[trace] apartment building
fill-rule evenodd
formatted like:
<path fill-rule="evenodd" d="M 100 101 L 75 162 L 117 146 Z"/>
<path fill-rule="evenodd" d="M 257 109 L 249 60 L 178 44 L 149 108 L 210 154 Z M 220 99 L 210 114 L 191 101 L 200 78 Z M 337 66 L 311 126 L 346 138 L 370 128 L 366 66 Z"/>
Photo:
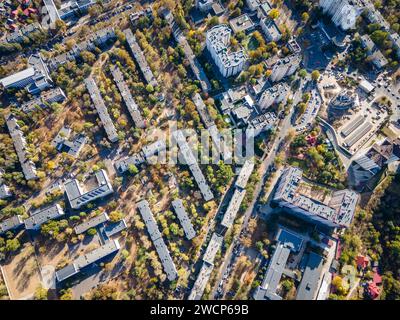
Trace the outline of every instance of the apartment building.
<path fill-rule="evenodd" d="M 348 189 L 340 190 L 336 191 L 328 190 L 318 193 L 312 188 L 312 184 L 306 183 L 302 178 L 302 170 L 296 167 L 288 167 L 283 172 L 278 183 L 273 199 L 275 203 L 288 212 L 302 218 L 307 221 L 329 227 L 334 228 L 340 228 L 349 227 L 352 221 L 359 198 L 358 193 Z"/>
<path fill-rule="evenodd" d="M 221 24 L 214 27 L 207 31 L 206 38 L 206 42 L 207 48 L 210 53 L 213 60 L 217 66 L 220 72 L 224 77 L 228 77 L 233 76 L 241 72 L 243 69 L 247 60 L 247 56 L 243 48 L 241 48 L 237 51 L 233 51 L 230 44 L 231 30 L 227 25 Z"/>

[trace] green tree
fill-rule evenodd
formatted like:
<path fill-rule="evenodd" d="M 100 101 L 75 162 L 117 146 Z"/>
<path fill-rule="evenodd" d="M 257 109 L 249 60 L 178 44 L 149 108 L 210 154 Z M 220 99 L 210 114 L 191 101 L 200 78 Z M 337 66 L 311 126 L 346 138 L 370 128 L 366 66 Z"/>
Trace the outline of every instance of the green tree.
<path fill-rule="evenodd" d="M 298 73 L 300 77 L 304 79 L 307 75 L 307 71 L 304 69 L 299 70 L 299 73 Z"/>
<path fill-rule="evenodd" d="M 320 72 L 318 70 L 314 70 L 313 72 L 312 70 L 311 77 L 313 81 L 317 81 L 320 77 Z"/>
<path fill-rule="evenodd" d="M 301 16 L 302 21 L 305 23 L 307 23 L 309 19 L 310 18 L 308 13 L 307 12 L 303 12 Z"/>
<path fill-rule="evenodd" d="M 5 248 L 7 252 L 13 252 L 17 251 L 20 247 L 21 245 L 18 239 L 16 238 L 12 239 L 8 239 L 6 242 L 6 244 Z"/>
<path fill-rule="evenodd" d="M 47 300 L 48 290 L 44 288 L 41 286 L 39 286 L 35 291 L 34 295 L 34 299 L 37 300 Z"/>
<path fill-rule="evenodd" d="M 274 8 L 275 9 L 271 9 L 268 14 L 268 15 L 270 18 L 275 20 L 276 19 L 280 16 L 280 13 L 278 9 Z"/>
<path fill-rule="evenodd" d="M 137 166 L 133 164 L 129 164 L 128 167 L 128 172 L 133 175 L 135 175 L 139 173 L 139 171 L 137 167 L 135 167 Z"/>
<path fill-rule="evenodd" d="M 112 211 L 109 215 L 110 221 L 115 222 L 116 222 L 120 221 L 123 217 L 123 213 L 121 211 L 115 210 L 116 211 Z"/>

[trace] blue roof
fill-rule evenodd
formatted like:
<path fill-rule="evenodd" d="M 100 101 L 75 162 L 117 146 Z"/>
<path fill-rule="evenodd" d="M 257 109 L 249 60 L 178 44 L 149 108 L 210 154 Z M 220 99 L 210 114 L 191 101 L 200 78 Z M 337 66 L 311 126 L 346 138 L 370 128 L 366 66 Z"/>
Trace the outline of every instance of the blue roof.
<path fill-rule="evenodd" d="M 280 232 L 278 236 L 278 241 L 287 244 L 291 244 L 292 250 L 293 252 L 297 252 L 300 250 L 303 240 L 302 238 L 289 231 L 284 229 L 280 229 Z"/>

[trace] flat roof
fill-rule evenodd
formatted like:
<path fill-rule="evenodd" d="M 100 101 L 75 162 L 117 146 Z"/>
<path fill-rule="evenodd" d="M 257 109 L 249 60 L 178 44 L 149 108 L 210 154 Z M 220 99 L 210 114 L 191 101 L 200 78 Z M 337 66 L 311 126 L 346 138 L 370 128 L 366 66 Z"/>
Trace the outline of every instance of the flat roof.
<path fill-rule="evenodd" d="M 196 233 L 194 229 L 191 221 L 181 199 L 177 199 L 173 201 L 172 200 L 172 205 L 179 220 L 181 224 L 186 236 L 188 240 L 190 240 L 196 236 Z"/>
<path fill-rule="evenodd" d="M 59 204 L 55 204 L 35 212 L 28 218 L 24 220 L 25 228 L 28 229 L 36 229 L 44 223 L 52 219 L 60 218 L 64 215 L 64 211 L 63 210 Z"/>
<path fill-rule="evenodd" d="M 108 138 L 112 142 L 116 142 L 118 139 L 118 134 L 113 122 L 108 112 L 107 108 L 101 95 L 97 85 L 93 78 L 90 77 L 86 79 L 85 78 L 84 82 L 95 107 L 105 130 Z"/>
<path fill-rule="evenodd" d="M 250 159 L 247 159 L 243 165 L 242 167 L 235 183 L 235 186 L 239 188 L 245 189 L 249 179 L 253 171 L 254 167 L 254 161 Z"/>
<path fill-rule="evenodd" d="M 158 228 L 157 223 L 151 211 L 149 204 L 147 200 L 142 200 L 137 203 L 137 207 L 141 215 L 154 246 L 155 246 L 157 252 L 165 273 L 166 273 L 168 280 L 171 281 L 175 280 L 178 276 L 178 274 L 174 263 L 171 257 L 167 246 L 166 245 Z"/>
<path fill-rule="evenodd" d="M 246 191 L 247 190 L 241 189 L 235 189 L 234 193 L 225 212 L 225 213 L 221 222 L 221 225 L 227 228 L 230 228 L 233 224 L 237 214 L 240 208 L 240 206 L 244 198 Z"/>
<path fill-rule="evenodd" d="M 290 254 L 290 249 L 286 245 L 282 243 L 278 243 L 278 244 L 268 266 L 268 268 L 261 286 L 259 288 L 256 292 L 254 296 L 255 300 L 280 300 L 282 299 L 276 292 L 288 259 Z"/>
<path fill-rule="evenodd" d="M 202 260 L 210 264 L 213 264 L 214 262 L 215 257 L 218 251 L 221 249 L 223 241 L 223 236 L 220 235 L 214 232 L 209 242 L 205 253 Z"/>
<path fill-rule="evenodd" d="M 139 108 L 134 99 L 125 81 L 124 80 L 123 75 L 118 66 L 112 65 L 110 69 L 117 86 L 131 116 L 136 127 L 141 128 L 145 128 L 146 126 L 145 121 L 140 113 Z"/>
<path fill-rule="evenodd" d="M 324 261 L 323 257 L 310 251 L 306 268 L 303 275 L 301 282 L 297 290 L 296 300 L 315 300 L 317 296 L 320 283 L 322 279 L 322 272 Z"/>
<path fill-rule="evenodd" d="M 33 77 L 35 75 L 35 71 L 34 67 L 30 67 L 18 72 L 4 78 L 0 79 L 0 82 L 6 89 L 12 86 L 16 83 L 23 80 Z"/>
<path fill-rule="evenodd" d="M 85 232 L 90 229 L 96 227 L 96 226 L 109 220 L 109 218 L 106 212 L 104 212 L 78 225 L 74 228 L 74 230 L 76 234 L 80 234 Z"/>

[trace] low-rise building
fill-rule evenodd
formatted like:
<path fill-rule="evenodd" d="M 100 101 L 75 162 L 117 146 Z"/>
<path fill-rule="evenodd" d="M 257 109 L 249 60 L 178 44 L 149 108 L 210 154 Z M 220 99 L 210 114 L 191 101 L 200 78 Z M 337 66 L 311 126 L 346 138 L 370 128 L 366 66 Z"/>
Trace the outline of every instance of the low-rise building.
<path fill-rule="evenodd" d="M 26 141 L 22 131 L 21 131 L 16 119 L 13 115 L 10 114 L 6 116 L 6 123 L 14 145 L 20 164 L 26 180 L 33 180 L 38 178 L 36 170 L 36 166 L 30 158 L 30 155 L 26 148 Z"/>
<path fill-rule="evenodd" d="M 141 115 L 139 108 L 134 99 L 127 85 L 124 80 L 123 75 L 118 66 L 113 65 L 115 66 L 111 66 L 111 72 L 126 106 L 131 116 L 136 127 L 141 128 L 145 128 L 146 126 L 145 121 Z"/>
<path fill-rule="evenodd" d="M 53 139 L 52 144 L 59 152 L 65 152 L 74 157 L 74 158 L 78 158 L 79 154 L 85 145 L 87 141 L 87 137 L 82 133 L 78 134 L 74 138 L 70 139 L 71 129 L 68 127 L 63 126 L 60 130 L 55 138 Z"/>
<path fill-rule="evenodd" d="M 356 108 L 360 105 L 359 99 L 358 95 L 354 92 L 351 92 L 347 90 L 342 90 L 344 91 L 339 92 L 336 96 L 332 98 L 329 104 L 329 107 L 334 110 L 342 110 L 340 111 Z"/>
<path fill-rule="evenodd" d="M 162 265 L 169 281 L 175 280 L 178 276 L 176 268 L 174 263 L 171 257 L 167 246 L 166 245 L 158 228 L 157 223 L 151 211 L 149 204 L 145 199 L 137 203 L 137 207 L 145 224 L 150 237 L 155 247 L 159 257 Z"/>
<path fill-rule="evenodd" d="M 27 93 L 36 94 L 43 90 L 52 86 L 52 81 L 49 75 L 48 70 L 42 59 L 40 55 L 31 55 L 28 60 L 28 67 L 25 69 L 16 73 L 1 79 L 0 80 L 0 84 L 6 89 L 12 89 L 10 88 L 20 89 L 24 88 L 29 92 Z"/>
<path fill-rule="evenodd" d="M 0 235 L 1 235 L 9 231 L 14 230 L 18 228 L 23 225 L 23 221 L 21 216 L 19 215 L 15 215 L 0 222 Z"/>
<path fill-rule="evenodd" d="M 95 4 L 96 4 L 96 0 L 73 0 L 66 2 L 62 3 L 60 8 L 58 9 L 59 19 L 66 20 L 74 16 L 79 16 L 83 15 L 87 13 L 89 8 Z"/>
<path fill-rule="evenodd" d="M 333 191 L 325 190 L 322 196 L 314 190 L 310 184 L 305 182 L 302 178 L 302 170 L 296 167 L 288 167 L 283 172 L 278 183 L 276 190 L 273 197 L 273 201 L 288 212 L 304 219 L 307 221 L 333 228 L 337 228 L 349 227 L 352 221 L 359 198 L 358 193 L 348 189 Z"/>
<path fill-rule="evenodd" d="M 118 141 L 118 134 L 115 127 L 113 122 L 109 114 L 106 106 L 99 90 L 96 83 L 93 78 L 90 77 L 86 79 L 85 78 L 84 82 L 86 86 L 95 107 L 102 123 L 107 135 L 108 139 L 112 142 Z"/>
<path fill-rule="evenodd" d="M 114 192 L 113 188 L 105 170 L 100 170 L 95 173 L 94 177 L 93 182 L 89 188 L 82 188 L 77 180 L 75 179 L 67 181 L 64 185 L 64 187 L 68 200 L 70 204 L 71 208 L 76 209 L 80 208 L 88 203 L 100 198 L 102 198 Z"/>
<path fill-rule="evenodd" d="M 124 32 L 130 51 L 138 65 L 146 82 L 154 87 L 158 85 L 158 83 L 146 60 L 145 56 L 136 40 L 136 38 L 133 34 L 131 30 L 132 29 L 125 29 Z"/>
<path fill-rule="evenodd" d="M 37 97 L 21 105 L 21 110 L 26 113 L 32 112 L 33 111 L 37 108 L 44 108 L 48 107 L 46 106 L 55 102 L 61 102 L 65 100 L 66 98 L 65 94 L 61 88 L 57 87 L 46 91 L 42 91 L 39 97 Z"/>
<path fill-rule="evenodd" d="M 360 37 L 361 44 L 364 49 L 366 49 L 367 53 L 370 58 L 372 63 L 377 69 L 381 69 L 385 67 L 388 63 L 388 60 L 384 57 L 382 53 L 375 44 L 372 40 L 369 35 L 366 34 Z"/>
<path fill-rule="evenodd" d="M 247 60 L 247 56 L 243 48 L 242 48 L 237 51 L 232 51 L 230 43 L 231 29 L 227 25 L 221 24 L 214 27 L 207 31 L 206 40 L 207 48 L 211 55 L 220 72 L 224 77 L 228 77 L 233 76 L 241 72 L 243 69 Z"/>
<path fill-rule="evenodd" d="M 109 219 L 109 217 L 106 212 L 104 212 L 100 214 L 78 225 L 74 228 L 75 233 L 78 235 L 83 233 L 87 231 L 92 228 L 94 228 L 100 224 L 107 222 Z"/>
<path fill-rule="evenodd" d="M 143 147 L 141 151 L 130 156 L 121 159 L 116 161 L 114 165 L 117 171 L 122 174 L 128 170 L 130 165 L 134 165 L 137 166 L 146 162 L 151 161 L 152 157 L 158 154 L 159 155 L 166 150 L 166 145 L 164 140 L 161 139 L 154 142 Z"/>
<path fill-rule="evenodd" d="M 308 258 L 305 270 L 302 277 L 300 284 L 297 290 L 296 300 L 316 300 L 320 286 L 323 275 L 322 270 L 323 272 L 324 259 L 323 257 L 313 252 L 310 252 Z"/>
<path fill-rule="evenodd" d="M 234 33 L 243 32 L 249 32 L 253 30 L 254 30 L 254 24 L 250 17 L 246 14 L 243 14 L 233 19 L 229 20 L 229 23 Z"/>
<path fill-rule="evenodd" d="M 43 224 L 49 221 L 49 220 L 56 219 L 60 218 L 64 216 L 64 212 L 62 208 L 59 204 L 55 204 L 50 206 L 32 213 L 29 218 L 28 218 L 24 220 L 25 228 L 28 230 L 38 230 L 42 224 Z"/>
<path fill-rule="evenodd" d="M 173 134 L 179 146 L 181 155 L 183 156 L 184 164 L 188 165 L 191 172 L 196 182 L 205 201 L 213 200 L 214 196 L 200 168 L 195 157 L 194 156 L 181 130 L 173 132 Z"/>
<path fill-rule="evenodd" d="M 12 194 L 9 189 L 7 185 L 4 182 L 2 176 L 4 172 L 1 168 L 0 170 L 0 199 L 5 199 L 11 196 L 12 196 Z"/>
<path fill-rule="evenodd" d="M 82 269 L 98 261 L 99 261 L 116 252 L 119 251 L 120 247 L 118 240 L 111 240 L 106 243 L 100 247 L 89 252 L 75 259 L 73 263 L 57 271 L 55 275 L 58 282 L 61 282 L 81 272 Z"/>
<path fill-rule="evenodd" d="M 153 21 L 154 17 L 153 15 L 152 6 L 150 6 L 142 10 L 135 12 L 130 15 L 130 20 L 133 27 L 136 27 L 138 22 L 141 20 L 139 19 L 146 18 L 150 20 L 148 21 Z"/>
<path fill-rule="evenodd" d="M 392 140 L 388 138 L 378 143 L 375 143 L 365 154 L 353 160 L 349 168 L 349 175 L 354 186 L 358 190 L 364 190 L 370 184 L 374 185 L 373 178 L 379 174 L 383 169 L 388 167 L 390 164 L 400 160 L 400 138 Z"/>
<path fill-rule="evenodd" d="M 80 56 L 83 51 L 92 51 L 98 46 L 104 45 L 108 41 L 112 39 L 116 39 L 115 30 L 111 27 L 106 27 L 108 28 L 101 29 L 92 34 L 85 40 L 81 42 L 75 44 L 70 50 L 66 52 L 51 58 L 46 62 L 50 70 L 56 70 L 60 66 L 66 63 L 71 61 L 75 61 Z M 90 1 L 88 0 L 82 0 L 85 1 Z"/>
<path fill-rule="evenodd" d="M 277 290 L 288 259 L 291 251 L 291 248 L 284 243 L 278 243 L 278 244 L 272 257 L 270 260 L 267 271 L 264 277 L 262 284 L 255 291 L 253 296 L 255 300 L 282 300 L 282 297 L 277 294 Z"/>
<path fill-rule="evenodd" d="M 181 199 L 177 199 L 173 201 L 172 200 L 172 205 L 180 223 L 185 233 L 187 239 L 190 240 L 196 236 L 196 233 L 194 229 L 191 221 Z"/>
<path fill-rule="evenodd" d="M 36 22 L 34 22 L 22 27 L 19 29 L 7 34 L 5 40 L 6 38 L 6 42 L 11 43 L 21 43 L 24 41 L 24 37 L 28 37 L 34 32 L 42 30 L 40 23 Z"/>

